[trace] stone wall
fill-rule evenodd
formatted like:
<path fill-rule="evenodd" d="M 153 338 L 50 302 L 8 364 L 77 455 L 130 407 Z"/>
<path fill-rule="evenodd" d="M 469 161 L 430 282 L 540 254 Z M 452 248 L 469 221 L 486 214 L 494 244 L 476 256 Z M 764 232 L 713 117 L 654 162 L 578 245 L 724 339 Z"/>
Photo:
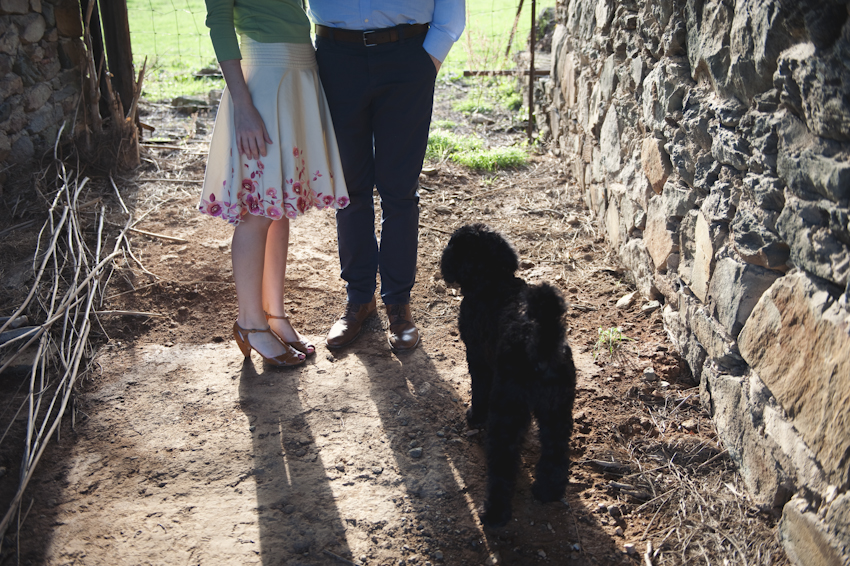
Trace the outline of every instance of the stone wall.
<path fill-rule="evenodd" d="M 643 297 L 663 300 L 666 329 L 701 385 L 702 400 L 714 418 L 721 439 L 741 471 L 755 504 L 782 514 L 779 531 L 790 557 L 799 564 L 850 564 L 850 196 L 850 23 L 847 0 L 559 0 L 551 76 L 542 82 L 537 126 L 574 176 L 610 245 L 617 251 Z"/>
<path fill-rule="evenodd" d="M 80 68 L 83 50 L 79 0 L 0 0 L 0 171 L 15 165 L 26 165 L 52 147 L 63 122 L 73 120 L 78 107 L 82 79 Z M 64 131 L 70 134 L 73 130 L 69 122 Z M 4 179 L 0 172 L 0 187 Z"/>

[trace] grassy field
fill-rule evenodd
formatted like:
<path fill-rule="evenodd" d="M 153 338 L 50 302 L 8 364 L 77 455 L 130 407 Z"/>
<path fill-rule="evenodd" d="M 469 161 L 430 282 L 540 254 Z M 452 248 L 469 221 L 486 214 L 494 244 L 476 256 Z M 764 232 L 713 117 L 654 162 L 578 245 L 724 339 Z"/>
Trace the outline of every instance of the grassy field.
<path fill-rule="evenodd" d="M 515 21 L 519 0 L 467 0 L 467 22 L 463 36 L 453 48 L 443 66 L 447 72 L 461 72 L 465 70 L 496 70 L 513 68 L 513 54 L 526 48 L 531 24 L 530 19 L 531 0 L 524 0 L 515 36 L 512 41 L 510 54 L 506 55 L 511 30 Z M 539 16 L 547 8 L 555 6 L 556 0 L 537 0 L 535 13 Z"/>
<path fill-rule="evenodd" d="M 215 88 L 223 88 L 224 84 L 222 79 L 198 79 L 193 75 L 202 69 L 216 67 L 216 60 L 207 28 L 204 23 L 206 12 L 204 0 L 127 0 L 131 37 L 135 67 L 139 69 L 146 56 L 148 60 L 148 70 L 143 88 L 143 96 L 150 100 L 168 100 L 177 96 L 205 96 L 208 91 Z"/>
<path fill-rule="evenodd" d="M 149 71 L 145 82 L 144 95 L 151 100 L 169 100 L 176 96 L 205 96 L 210 89 L 223 87 L 223 80 L 195 78 L 195 72 L 216 67 L 215 57 L 204 20 L 206 15 L 204 0 L 128 0 L 132 46 L 137 69 L 147 55 Z M 464 34 L 455 46 L 443 66 L 444 74 L 459 73 L 465 70 L 486 70 L 512 68 L 512 57 L 505 55 L 519 0 L 467 0 L 467 24 Z M 512 53 L 522 49 L 526 46 L 530 23 L 530 0 L 525 0 L 516 36 L 512 43 Z M 537 0 L 537 13 L 555 5 L 555 0 Z"/>

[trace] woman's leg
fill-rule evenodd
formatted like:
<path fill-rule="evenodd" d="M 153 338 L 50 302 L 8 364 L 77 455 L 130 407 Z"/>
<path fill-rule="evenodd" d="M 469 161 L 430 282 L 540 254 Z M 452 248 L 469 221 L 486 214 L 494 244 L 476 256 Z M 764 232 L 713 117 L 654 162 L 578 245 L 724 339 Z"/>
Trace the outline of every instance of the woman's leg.
<path fill-rule="evenodd" d="M 235 229 L 231 247 L 233 271 L 238 305 L 238 314 L 237 323 L 244 329 L 264 329 L 268 327 L 263 310 L 263 295 L 264 267 L 268 237 L 273 222 L 267 218 L 246 214 Z M 284 354 L 287 350 L 271 333 L 251 333 L 248 338 L 251 345 L 264 356 L 270 358 Z"/>
<path fill-rule="evenodd" d="M 285 217 L 281 219 L 273 221 L 268 230 L 265 252 L 265 266 L 262 283 L 263 295 L 263 306 L 269 314 L 277 316 L 286 316 L 284 296 L 285 292 L 285 280 L 290 230 L 289 219 Z M 282 318 L 272 318 L 268 322 L 271 327 L 284 341 L 293 342 L 304 339 L 291 325 L 288 319 Z"/>

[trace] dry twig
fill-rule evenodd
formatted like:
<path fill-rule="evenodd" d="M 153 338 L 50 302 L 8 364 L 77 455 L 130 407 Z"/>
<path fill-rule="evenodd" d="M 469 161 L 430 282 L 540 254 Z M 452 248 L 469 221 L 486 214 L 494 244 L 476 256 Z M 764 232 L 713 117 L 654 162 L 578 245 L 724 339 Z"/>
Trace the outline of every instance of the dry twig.
<path fill-rule="evenodd" d="M 0 368 L 1 372 L 11 365 L 23 352 L 32 346 L 36 348 L 28 382 L 28 392 L 15 415 L 26 410 L 27 420 L 19 486 L 0 523 L 1 539 L 17 515 L 19 524 L 26 517 L 20 513 L 23 495 L 38 463 L 51 439 L 58 434 L 59 427 L 80 376 L 86 372 L 86 361 L 91 355 L 91 346 L 88 341 L 95 301 L 103 295 L 103 279 L 111 272 L 113 260 L 125 252 L 121 247 L 131 226 L 129 220 L 116 238 L 111 251 L 106 249 L 107 237 L 104 232 L 106 206 L 101 205 L 95 213 L 96 233 L 93 249 L 87 236 L 88 230 L 80 215 L 80 198 L 89 178 L 81 179 L 66 171 L 64 164 L 57 160 L 56 191 L 40 234 L 34 258 L 35 281 L 20 307 L 0 327 L 0 332 L 12 327 L 24 312 L 40 308 L 42 323 L 30 328 L 18 340 L 10 340 L 5 346 L 16 345 Z M 8 428 L 0 439 L 0 443 L 7 437 Z"/>

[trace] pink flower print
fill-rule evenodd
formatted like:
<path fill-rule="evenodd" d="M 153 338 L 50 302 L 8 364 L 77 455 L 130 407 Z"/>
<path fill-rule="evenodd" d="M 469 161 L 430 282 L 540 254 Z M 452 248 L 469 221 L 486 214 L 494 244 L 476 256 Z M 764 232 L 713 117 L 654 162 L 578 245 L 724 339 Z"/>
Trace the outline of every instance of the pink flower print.
<path fill-rule="evenodd" d="M 337 199 L 337 203 L 339 207 L 340 208 L 344 208 L 348 205 L 349 201 L 347 197 L 343 196 Z"/>
<path fill-rule="evenodd" d="M 306 196 L 308 202 L 308 206 L 316 206 L 319 204 L 317 198 L 317 197 L 314 191 L 308 187 L 309 190 L 305 196 Z"/>
<path fill-rule="evenodd" d="M 318 170 L 314 173 L 313 180 L 314 181 L 315 181 L 320 177 L 322 177 L 322 175 Z"/>
<path fill-rule="evenodd" d="M 306 199 L 302 196 L 298 198 L 297 203 L 297 207 L 299 211 L 303 214 L 306 210 L 308 206 L 308 203 Z"/>
<path fill-rule="evenodd" d="M 251 213 L 255 215 L 261 213 L 261 203 L 250 193 L 245 200 L 246 205 Z"/>
<path fill-rule="evenodd" d="M 264 169 L 264 165 L 258 158 L 257 162 L 257 166 L 260 171 L 263 171 Z"/>
<path fill-rule="evenodd" d="M 297 195 L 301 195 L 302 193 L 302 185 L 301 183 L 296 181 L 293 185 L 293 192 Z"/>
<path fill-rule="evenodd" d="M 249 193 L 253 193 L 256 188 L 257 184 L 257 183 L 247 178 L 242 180 L 242 187 L 245 191 Z"/>
<path fill-rule="evenodd" d="M 325 206 L 331 206 L 334 200 L 334 199 L 333 195 L 325 195 L 322 199 L 323 202 Z"/>
<path fill-rule="evenodd" d="M 299 158 L 300 152 L 299 150 L 296 146 L 293 150 L 293 156 L 297 158 L 298 156 Z"/>
<path fill-rule="evenodd" d="M 212 216 L 217 216 L 221 215 L 222 209 L 221 204 L 215 201 L 215 195 L 211 193 L 209 200 L 204 199 L 199 207 L 202 213 L 208 214 Z"/>
<path fill-rule="evenodd" d="M 276 220 L 282 218 L 283 212 L 279 207 L 272 205 L 267 207 L 266 212 L 266 216 L 272 219 Z"/>
<path fill-rule="evenodd" d="M 278 198 L 277 197 L 277 189 L 270 187 L 268 189 L 267 187 L 265 194 L 271 198 L 274 199 Z"/>

